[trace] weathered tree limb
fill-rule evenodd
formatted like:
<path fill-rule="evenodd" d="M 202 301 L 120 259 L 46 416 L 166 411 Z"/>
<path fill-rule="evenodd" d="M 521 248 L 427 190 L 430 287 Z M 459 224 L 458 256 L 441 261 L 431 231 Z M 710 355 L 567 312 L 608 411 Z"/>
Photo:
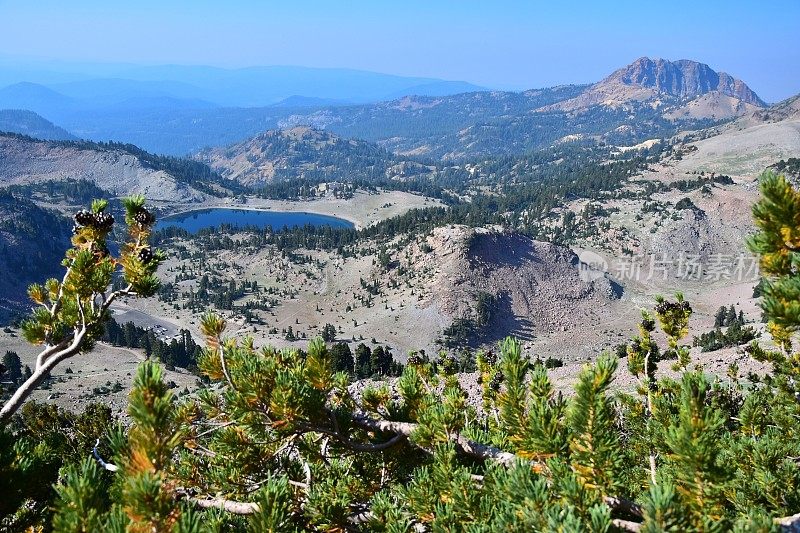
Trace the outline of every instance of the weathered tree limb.
<path fill-rule="evenodd" d="M 78 306 L 81 317 L 81 324 L 76 326 L 71 336 L 56 345 L 46 347 L 37 357 L 36 368 L 29 378 L 18 388 L 0 410 L 0 426 L 5 425 L 33 392 L 39 384 L 47 378 L 52 370 L 60 363 L 80 353 L 88 331 L 95 324 L 91 322 L 87 323 L 82 304 L 79 300 Z M 132 285 L 128 285 L 125 289 L 112 292 L 102 303 L 97 316 L 101 317 L 118 297 L 135 294 L 132 290 Z M 57 307 L 54 303 L 53 308 L 57 311 Z"/>
<path fill-rule="evenodd" d="M 5 403 L 0 411 L 0 425 L 7 423 L 13 415 L 18 410 L 39 384 L 47 378 L 54 367 L 59 363 L 79 353 L 87 331 L 86 327 L 81 327 L 74 336 L 72 342 L 65 348 L 54 353 L 46 359 L 42 366 L 37 368 L 31 375 L 14 393 L 9 400 Z"/>
<path fill-rule="evenodd" d="M 397 443 L 406 440 L 418 426 L 414 423 L 379 420 L 363 415 L 357 415 L 353 420 L 357 426 L 367 430 L 396 433 L 395 437 L 384 443 L 376 445 L 363 445 L 367 451 L 376 451 L 376 447 L 388 448 Z M 175 493 L 176 498 L 184 500 L 205 509 L 214 508 L 239 515 L 249 515 L 261 511 L 257 503 L 232 500 L 222 498 L 198 497 L 184 489 L 178 489 Z M 515 455 L 496 448 L 471 441 L 460 435 L 452 437 L 465 454 L 481 459 L 495 461 L 507 466 L 516 461 L 530 461 L 519 458 Z M 602 501 L 612 509 L 626 515 L 642 517 L 642 509 L 637 503 L 618 497 L 604 497 Z M 625 531 L 638 532 L 641 527 L 641 523 L 620 519 L 613 519 L 614 526 Z M 351 517 L 351 523 L 358 525 L 369 521 L 372 517 L 371 511 L 363 511 Z M 307 490 L 311 482 L 310 470 L 305 462 L 306 483 L 289 480 L 290 484 Z M 95 446 L 94 455 L 104 468 L 114 471 L 118 469 L 115 465 L 106 464 L 98 455 Z M 796 519 L 800 524 L 800 515 L 783 520 Z M 482 476 L 472 476 L 479 482 L 483 480 Z M 349 442 L 349 448 L 357 444 Z M 337 439 L 342 436 L 333 434 Z"/>
<path fill-rule="evenodd" d="M 500 463 L 505 466 L 509 466 L 519 459 L 516 455 L 504 451 L 492 446 L 479 443 L 468 439 L 462 435 L 457 433 L 451 437 L 453 441 L 460 449 L 464 454 L 483 460 L 489 460 Z M 408 437 L 417 429 L 418 424 L 407 422 L 398 422 L 378 420 L 362 414 L 353 417 L 353 422 L 361 428 L 376 431 L 389 432 Z"/>
<path fill-rule="evenodd" d="M 407 435 L 399 432 L 393 432 L 397 434 L 385 442 L 374 444 L 365 444 L 351 441 L 348 437 L 344 435 L 337 430 L 330 430 L 326 428 L 313 426 L 311 425 L 303 424 L 299 426 L 305 430 L 311 432 L 317 432 L 334 438 L 347 448 L 353 451 L 362 452 L 374 452 L 383 451 L 394 446 L 407 439 Z"/>
<path fill-rule="evenodd" d="M 642 524 L 637 522 L 619 519 L 613 519 L 612 524 L 617 528 L 624 531 L 637 532 L 641 531 Z"/>
<path fill-rule="evenodd" d="M 774 519 L 774 523 L 779 526 L 780 526 L 782 531 L 795 533 L 796 532 L 800 532 L 800 513 L 789 516 L 777 518 Z"/>
<path fill-rule="evenodd" d="M 223 510 L 230 513 L 240 515 L 248 515 L 256 513 L 260 511 L 260 506 L 254 502 L 244 502 L 236 501 L 220 498 L 211 498 L 211 499 L 195 497 L 187 497 L 186 500 L 199 507 L 206 509 L 214 508 Z"/>
<path fill-rule="evenodd" d="M 115 472 L 119 471 L 119 467 L 116 465 L 111 463 L 107 463 L 100 455 L 97 448 L 98 448 L 100 441 L 98 438 L 93 449 L 93 455 L 100 465 L 106 470 L 110 471 Z"/>
<path fill-rule="evenodd" d="M 452 436 L 452 440 L 465 454 L 478 459 L 493 461 L 506 466 L 510 466 L 516 462 L 533 463 L 540 466 L 545 466 L 541 463 L 521 458 L 512 453 L 504 451 L 492 446 L 479 443 L 469 440 L 462 435 L 457 434 Z M 354 416 L 353 420 L 356 425 L 363 428 L 375 431 L 392 432 L 409 437 L 418 426 L 417 424 L 408 422 L 395 422 L 375 419 L 362 414 Z M 641 518 L 643 514 L 641 506 L 634 502 L 620 497 L 612 496 L 607 496 L 602 499 L 611 509 L 620 513 Z M 617 527 L 631 531 L 638 531 L 638 529 L 629 529 L 637 522 L 629 522 L 622 520 L 623 524 Z M 626 529 L 625 525 L 631 526 Z"/>

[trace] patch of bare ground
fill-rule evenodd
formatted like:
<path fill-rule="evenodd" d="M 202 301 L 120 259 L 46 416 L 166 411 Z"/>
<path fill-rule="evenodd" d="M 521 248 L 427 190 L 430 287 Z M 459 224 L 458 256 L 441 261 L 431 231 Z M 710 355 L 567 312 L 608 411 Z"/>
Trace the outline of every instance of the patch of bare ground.
<path fill-rule="evenodd" d="M 476 320 L 477 301 L 480 294 L 490 295 L 493 302 L 488 323 L 482 329 L 481 344 L 490 344 L 510 334 L 545 348 L 563 344 L 565 338 L 574 337 L 570 332 L 579 327 L 588 326 L 590 331 L 584 338 L 582 347 L 567 343 L 578 351 L 592 350 L 595 342 L 605 341 L 603 332 L 596 328 L 614 315 L 619 294 L 611 281 L 603 277 L 590 282 L 580 278 L 580 265 L 577 255 L 570 249 L 532 240 L 521 235 L 484 229 L 471 229 L 457 226 L 437 228 L 422 246 L 409 249 L 408 263 L 425 276 L 424 285 L 430 289 L 423 295 L 422 304 L 436 305 L 449 317 Z"/>
<path fill-rule="evenodd" d="M 758 123 L 751 125 L 744 123 L 735 123 L 724 129 L 717 135 L 691 143 L 698 148 L 676 164 L 677 170 L 692 170 L 722 173 L 734 176 L 752 179 L 767 167 L 782 159 L 796 157 L 800 151 L 800 119 L 795 118 L 776 122 Z"/>
<path fill-rule="evenodd" d="M 66 409 L 78 411 L 91 402 L 101 402 L 109 405 L 114 415 L 126 420 L 127 416 L 128 397 L 138 365 L 146 359 L 142 350 L 119 347 L 98 343 L 91 352 L 80 354 L 56 367 L 47 383 L 36 390 L 30 398 L 35 401 L 50 402 Z M 33 368 L 39 350 L 20 337 L 18 330 L 10 332 L 0 332 L 0 349 L 4 354 L 6 350 L 14 351 L 18 354 L 23 364 Z M 198 377 L 182 369 L 171 371 L 164 369 L 164 377 L 166 382 L 174 386 L 174 392 L 178 394 L 185 390 L 191 391 L 195 390 Z"/>

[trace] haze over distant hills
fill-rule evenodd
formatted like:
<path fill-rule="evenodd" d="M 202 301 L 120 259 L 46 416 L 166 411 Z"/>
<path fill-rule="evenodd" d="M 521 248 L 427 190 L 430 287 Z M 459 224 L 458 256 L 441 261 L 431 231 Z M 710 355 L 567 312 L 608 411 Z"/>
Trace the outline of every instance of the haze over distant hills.
<path fill-rule="evenodd" d="M 29 109 L 82 138 L 128 142 L 155 153 L 186 155 L 204 148 L 231 145 L 270 129 L 301 125 L 330 130 L 338 135 L 372 141 L 400 155 L 452 160 L 496 154 L 518 154 L 558 142 L 591 140 L 634 144 L 648 138 L 668 136 L 681 129 L 703 127 L 762 109 L 766 104 L 742 81 L 696 61 L 641 58 L 592 85 L 572 85 L 518 92 L 486 91 L 468 83 L 396 76 L 343 69 L 315 69 L 296 67 L 257 67 L 233 70 L 197 66 L 120 67 L 103 78 L 54 81 L 50 76 L 48 85 L 22 82 L 0 89 L 0 108 Z"/>
<path fill-rule="evenodd" d="M 327 69 L 289 66 L 273 66 L 233 69 L 199 66 L 166 65 L 164 66 L 119 68 L 111 75 L 100 77 L 86 77 L 65 81 L 38 81 L 61 79 L 45 73 L 19 73 L 23 78 L 12 78 L 10 72 L 4 75 L 0 71 L 0 80 L 10 80 L 4 84 L 16 98 L 30 97 L 31 110 L 44 113 L 54 110 L 55 105 L 86 109 L 114 105 L 123 107 L 126 101 L 133 98 L 169 97 L 176 100 L 203 101 L 218 107 L 255 107 L 271 105 L 292 96 L 299 96 L 352 103 L 361 103 L 395 98 L 411 94 L 437 96 L 484 89 L 468 82 L 443 80 L 432 78 L 399 76 L 351 69 Z"/>

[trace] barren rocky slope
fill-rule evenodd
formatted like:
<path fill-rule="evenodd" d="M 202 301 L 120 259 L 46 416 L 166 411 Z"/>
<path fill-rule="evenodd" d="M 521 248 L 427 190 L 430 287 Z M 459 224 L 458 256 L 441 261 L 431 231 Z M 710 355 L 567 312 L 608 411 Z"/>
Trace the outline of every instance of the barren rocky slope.
<path fill-rule="evenodd" d="M 730 123 L 705 133 L 704 138 L 692 143 L 693 148 L 677 165 L 679 169 L 719 172 L 742 177 L 748 176 L 752 178 L 769 166 L 780 160 L 800 156 L 800 94 L 765 109 L 755 111 Z"/>
<path fill-rule="evenodd" d="M 490 229 L 475 229 L 462 226 L 448 226 L 435 229 L 429 237 L 396 253 L 388 275 L 396 271 L 411 273 L 409 279 L 418 292 L 414 307 L 436 315 L 444 326 L 464 319 L 473 325 L 470 340 L 473 345 L 491 346 L 500 338 L 513 335 L 536 345 L 546 353 L 560 352 L 569 358 L 580 357 L 612 343 L 617 334 L 598 327 L 590 328 L 579 344 L 570 339 L 572 329 L 590 324 L 598 326 L 612 322 L 622 292 L 618 284 L 602 275 L 593 280 L 581 276 L 582 265 L 573 251 L 567 248 L 536 241 L 515 233 L 505 233 Z M 419 329 L 411 329 L 415 341 L 420 343 L 423 326 Z M 562 353 L 567 346 L 573 351 Z"/>
<path fill-rule="evenodd" d="M 580 265 L 577 255 L 569 249 L 548 243 L 534 241 L 519 234 L 494 232 L 490 230 L 473 230 L 461 227 L 438 228 L 428 240 L 433 252 L 415 262 L 415 270 L 434 264 L 436 269 L 431 283 L 432 291 L 426 302 L 438 303 L 443 312 L 455 318 L 474 318 L 478 293 L 490 294 L 495 301 L 486 330 L 495 339 L 511 334 L 526 337 L 564 331 L 608 311 L 608 304 L 622 294 L 605 276 L 593 281 L 583 281 L 580 276 Z"/>
<path fill-rule="evenodd" d="M 22 184 L 70 178 L 92 180 L 97 186 L 116 195 L 143 194 L 152 202 L 189 202 L 200 201 L 206 198 L 205 194 L 181 182 L 168 172 L 151 168 L 143 164 L 135 155 L 116 149 L 95 149 L 75 144 L 40 141 L 25 137 L 0 134 L 0 186 L 12 184 Z"/>

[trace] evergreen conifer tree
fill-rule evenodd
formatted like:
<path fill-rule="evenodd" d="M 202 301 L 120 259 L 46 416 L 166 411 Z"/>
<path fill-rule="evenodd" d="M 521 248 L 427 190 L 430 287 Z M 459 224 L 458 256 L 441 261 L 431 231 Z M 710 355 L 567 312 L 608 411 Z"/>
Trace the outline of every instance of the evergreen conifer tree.
<path fill-rule="evenodd" d="M 32 284 L 27 292 L 36 306 L 30 318 L 22 323 L 22 334 L 28 342 L 44 347 L 38 355 L 31 377 L 20 385 L 0 410 L 0 424 L 7 422 L 39 383 L 47 379 L 55 366 L 89 348 L 100 338 L 109 315 L 109 307 L 118 298 L 124 296 L 152 296 L 157 290 L 160 282 L 154 273 L 163 258 L 162 252 L 151 249 L 148 242 L 155 218 L 146 208 L 144 197 L 130 197 L 123 201 L 128 232 L 128 239 L 121 249 L 119 257 L 113 257 L 110 253 L 106 241 L 113 228 L 115 218 L 107 212 L 108 201 L 95 199 L 90 210 L 80 210 L 74 217 L 72 247 L 67 251 L 64 263 L 66 272 L 62 280 L 50 279 L 43 284 Z M 125 286 L 118 290 L 109 290 L 115 274 L 121 271 Z"/>

